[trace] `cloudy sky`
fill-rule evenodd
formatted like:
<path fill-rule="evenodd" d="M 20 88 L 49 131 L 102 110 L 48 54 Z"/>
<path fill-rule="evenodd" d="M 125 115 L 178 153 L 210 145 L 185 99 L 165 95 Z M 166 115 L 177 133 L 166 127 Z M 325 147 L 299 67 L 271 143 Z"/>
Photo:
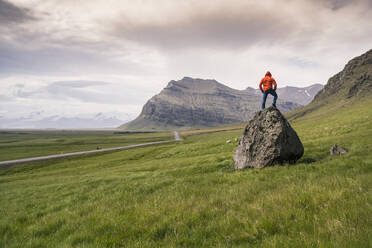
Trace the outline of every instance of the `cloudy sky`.
<path fill-rule="evenodd" d="M 270 69 L 280 86 L 307 86 L 314 83 L 325 83 L 329 77 L 341 70 L 348 60 L 372 48 L 372 0 L 218 0 L 210 1 L 188 0 L 0 0 L 0 118 L 26 116 L 33 112 L 41 112 L 47 115 L 57 115 L 72 116 L 99 112 L 114 113 L 120 118 L 135 117 L 140 111 L 143 104 L 153 95 L 157 93 L 172 79 L 180 79 L 185 76 L 215 79 L 233 88 L 243 89 L 248 86 L 255 87 L 265 72 Z"/>

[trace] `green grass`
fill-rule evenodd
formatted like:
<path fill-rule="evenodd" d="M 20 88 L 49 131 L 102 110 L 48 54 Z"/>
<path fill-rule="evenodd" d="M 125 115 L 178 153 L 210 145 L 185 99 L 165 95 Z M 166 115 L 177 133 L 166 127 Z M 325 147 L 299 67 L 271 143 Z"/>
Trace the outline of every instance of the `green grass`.
<path fill-rule="evenodd" d="M 304 144 L 305 154 L 298 164 L 291 166 L 277 166 L 261 169 L 234 170 L 232 158 L 236 143 L 226 144 L 226 140 L 240 136 L 243 130 L 230 130 L 197 135 L 192 132 L 186 133 L 183 142 L 53 161 L 33 163 L 2 171 L 0 177 L 0 247 L 308 247 L 372 247 L 372 196 L 371 192 L 372 178 L 372 111 L 369 104 L 363 103 L 331 112 L 315 113 L 311 116 L 293 121 L 293 125 Z M 342 156 L 330 157 L 329 148 L 334 143 L 345 146 L 350 152 Z"/>
<path fill-rule="evenodd" d="M 157 141 L 173 139 L 173 133 L 120 133 L 113 131 L 80 131 L 47 130 L 43 131 L 0 131 L 0 161 L 49 155 L 60 154 L 71 152 L 94 150 L 98 147 L 101 148 L 107 148 Z"/>

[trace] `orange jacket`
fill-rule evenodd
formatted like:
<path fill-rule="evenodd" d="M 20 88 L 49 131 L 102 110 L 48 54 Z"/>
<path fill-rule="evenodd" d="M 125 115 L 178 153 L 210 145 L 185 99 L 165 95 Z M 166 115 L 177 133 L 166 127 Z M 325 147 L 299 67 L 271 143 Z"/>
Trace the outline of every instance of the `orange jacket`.
<path fill-rule="evenodd" d="M 274 90 L 276 90 L 277 86 L 275 79 L 271 77 L 271 73 L 269 72 L 267 72 L 264 78 L 262 78 L 260 82 L 259 87 L 262 92 L 268 90 L 268 89 L 272 89 L 272 85 L 274 85 Z M 263 84 L 263 89 L 262 87 Z"/>

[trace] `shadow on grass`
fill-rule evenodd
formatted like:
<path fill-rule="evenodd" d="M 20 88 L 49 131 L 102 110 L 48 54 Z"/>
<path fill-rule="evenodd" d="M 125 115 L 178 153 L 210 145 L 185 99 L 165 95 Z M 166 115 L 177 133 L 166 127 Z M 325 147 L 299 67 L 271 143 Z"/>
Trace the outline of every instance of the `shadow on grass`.
<path fill-rule="evenodd" d="M 310 164 L 315 162 L 318 160 L 314 160 L 316 159 L 309 157 L 305 157 L 307 158 L 303 158 L 297 161 L 297 163 L 298 163 Z"/>

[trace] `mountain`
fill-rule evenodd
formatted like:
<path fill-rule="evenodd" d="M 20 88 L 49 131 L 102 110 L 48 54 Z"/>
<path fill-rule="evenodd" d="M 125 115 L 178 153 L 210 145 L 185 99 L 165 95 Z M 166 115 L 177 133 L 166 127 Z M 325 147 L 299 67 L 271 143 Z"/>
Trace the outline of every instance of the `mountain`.
<path fill-rule="evenodd" d="M 120 117 L 120 119 L 113 114 L 107 113 L 101 113 L 86 115 L 88 114 L 83 115 L 71 116 L 70 117 L 54 115 L 46 115 L 41 111 L 37 112 L 31 112 L 28 116 L 24 117 L 18 117 L 8 118 L 0 115 L 0 128 L 58 128 L 63 129 L 94 128 L 113 128 L 118 126 L 124 122 L 130 120 L 130 116 L 124 116 Z"/>
<path fill-rule="evenodd" d="M 335 111 L 339 108 L 357 102 L 361 102 L 367 99 L 371 99 L 372 93 L 372 49 L 367 52 L 351 60 L 345 65 L 344 69 L 330 78 L 324 88 L 317 93 L 311 103 L 305 107 L 292 112 L 288 116 L 288 118 L 295 119 L 303 116 L 322 108 L 326 108 Z"/>
<path fill-rule="evenodd" d="M 288 86 L 280 88 L 277 88 L 277 93 L 280 99 L 282 99 L 285 101 L 293 102 L 304 106 L 310 103 L 313 99 L 316 94 L 323 88 L 323 84 L 314 84 L 307 87 L 298 87 Z M 260 97 L 262 93 L 259 89 L 255 89 L 251 87 L 249 87 L 245 90 L 253 94 L 260 95 Z"/>
<path fill-rule="evenodd" d="M 246 90 L 237 90 L 226 86 L 214 80 L 209 79 L 205 80 L 196 78 L 185 77 L 178 81 L 172 80 L 168 84 L 161 92 L 150 99 L 144 106 L 140 115 L 134 120 L 121 126 L 120 128 L 129 130 L 162 129 L 181 129 L 216 126 L 226 124 L 239 123 L 249 120 L 259 108 L 261 103 L 261 97 Z M 283 113 L 303 106 L 298 104 L 280 99 L 277 104 L 278 107 Z M 268 100 L 267 105 L 272 104 Z"/>
<path fill-rule="evenodd" d="M 322 90 L 314 97 L 314 102 L 326 101 L 330 98 L 339 97 L 344 99 L 346 98 L 350 99 L 351 98 L 358 97 L 362 98 L 371 95 L 372 77 L 372 49 L 360 56 L 354 58 L 347 63 L 342 71 L 338 73 L 329 79 L 323 90 Z"/>

